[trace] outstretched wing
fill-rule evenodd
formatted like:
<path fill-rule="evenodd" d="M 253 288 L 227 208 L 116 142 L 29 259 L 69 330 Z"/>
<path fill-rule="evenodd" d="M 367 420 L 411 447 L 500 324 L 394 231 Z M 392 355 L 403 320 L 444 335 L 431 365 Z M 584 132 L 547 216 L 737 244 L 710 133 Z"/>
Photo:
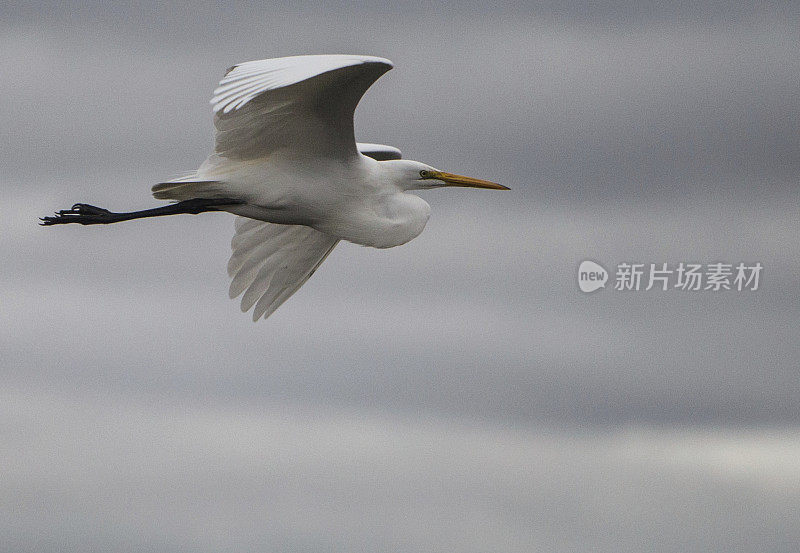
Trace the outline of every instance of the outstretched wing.
<path fill-rule="evenodd" d="M 229 293 L 231 298 L 235 298 L 244 292 L 241 303 L 243 313 L 254 307 L 253 321 L 267 317 L 304 284 L 337 244 L 338 240 L 309 227 L 298 225 L 283 225 L 264 222 L 243 217 L 236 217 L 236 232 L 232 240 L 233 252 L 228 264 L 228 273 L 232 278 Z"/>
<path fill-rule="evenodd" d="M 400 150 L 394 147 L 380 144 L 364 143 L 357 143 L 357 148 L 360 153 L 364 155 L 380 161 L 389 160 L 395 160 L 402 159 L 402 154 Z"/>
<path fill-rule="evenodd" d="M 348 55 L 321 55 L 317 56 L 297 56 L 253 61 L 239 64 L 230 69 L 215 90 L 211 101 L 215 113 L 216 141 L 216 153 L 230 158 L 247 159 L 265 156 L 277 150 L 287 149 L 293 157 L 328 157 L 343 159 L 357 155 L 353 125 L 353 114 L 357 104 L 365 92 L 379 77 L 392 68 L 391 61 L 382 58 Z"/>

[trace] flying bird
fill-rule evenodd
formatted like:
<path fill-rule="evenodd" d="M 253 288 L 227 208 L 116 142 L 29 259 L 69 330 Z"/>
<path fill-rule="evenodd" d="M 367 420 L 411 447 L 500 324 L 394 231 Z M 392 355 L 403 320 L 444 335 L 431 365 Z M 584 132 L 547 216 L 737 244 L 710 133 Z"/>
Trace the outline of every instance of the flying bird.
<path fill-rule="evenodd" d="M 222 211 L 237 215 L 228 272 L 231 278 L 230 298 L 241 296 L 241 311 L 253 310 L 253 321 L 266 318 L 305 283 L 341 239 L 378 249 L 402 245 L 420 234 L 428 221 L 431 206 L 410 191 L 450 186 L 508 190 L 504 185 L 445 172 L 420 162 L 402 159 L 401 151 L 391 146 L 355 142 L 353 119 L 355 107 L 368 88 L 393 66 L 389 59 L 351 55 L 305 55 L 246 62 L 230 67 L 214 92 L 215 151 L 195 172 L 151 187 L 154 198 L 174 203 L 143 211 L 113 212 L 81 202 L 41 220 L 43 225 L 74 223 L 87 225 L 114 223 L 133 219 L 167 215 Z"/>

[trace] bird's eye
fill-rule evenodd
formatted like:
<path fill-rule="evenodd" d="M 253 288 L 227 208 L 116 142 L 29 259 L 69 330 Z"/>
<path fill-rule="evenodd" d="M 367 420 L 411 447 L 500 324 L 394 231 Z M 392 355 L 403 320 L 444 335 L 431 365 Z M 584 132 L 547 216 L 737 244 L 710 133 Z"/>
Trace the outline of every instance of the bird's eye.
<path fill-rule="evenodd" d="M 429 171 L 425 170 L 421 170 L 419 173 L 420 177 L 425 178 L 427 178 L 429 175 Z"/>

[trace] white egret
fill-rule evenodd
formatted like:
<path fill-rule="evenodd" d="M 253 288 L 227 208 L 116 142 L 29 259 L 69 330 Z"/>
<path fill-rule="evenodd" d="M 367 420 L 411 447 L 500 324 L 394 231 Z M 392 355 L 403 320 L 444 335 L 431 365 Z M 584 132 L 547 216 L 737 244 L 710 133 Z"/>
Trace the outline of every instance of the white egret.
<path fill-rule="evenodd" d="M 145 217 L 220 210 L 237 215 L 228 272 L 232 279 L 229 292 L 232 299 L 242 294 L 241 307 L 245 312 L 254 307 L 253 320 L 269 316 L 313 274 L 340 239 L 378 248 L 396 247 L 420 235 L 430 215 L 429 204 L 408 191 L 451 186 L 508 190 L 503 185 L 441 171 L 423 163 L 402 159 L 399 149 L 383 145 L 355 143 L 353 113 L 361 97 L 378 78 L 393 67 L 389 59 L 350 55 L 312 55 L 260 60 L 242 63 L 230 68 L 214 92 L 215 152 L 193 173 L 152 187 L 154 198 L 177 201 L 167 206 L 135 212 L 117 213 L 83 203 L 42 219 L 44 225 L 71 223 L 104 224 Z"/>

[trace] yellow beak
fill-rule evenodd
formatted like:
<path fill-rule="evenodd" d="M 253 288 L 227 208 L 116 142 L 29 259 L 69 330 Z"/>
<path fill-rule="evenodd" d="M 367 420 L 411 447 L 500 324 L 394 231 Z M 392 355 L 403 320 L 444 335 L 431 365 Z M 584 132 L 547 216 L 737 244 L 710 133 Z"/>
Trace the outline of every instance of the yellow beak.
<path fill-rule="evenodd" d="M 445 182 L 447 186 L 467 187 L 500 190 L 510 190 L 508 187 L 492 182 L 475 178 L 439 171 L 431 172 L 429 178 L 440 180 Z"/>

